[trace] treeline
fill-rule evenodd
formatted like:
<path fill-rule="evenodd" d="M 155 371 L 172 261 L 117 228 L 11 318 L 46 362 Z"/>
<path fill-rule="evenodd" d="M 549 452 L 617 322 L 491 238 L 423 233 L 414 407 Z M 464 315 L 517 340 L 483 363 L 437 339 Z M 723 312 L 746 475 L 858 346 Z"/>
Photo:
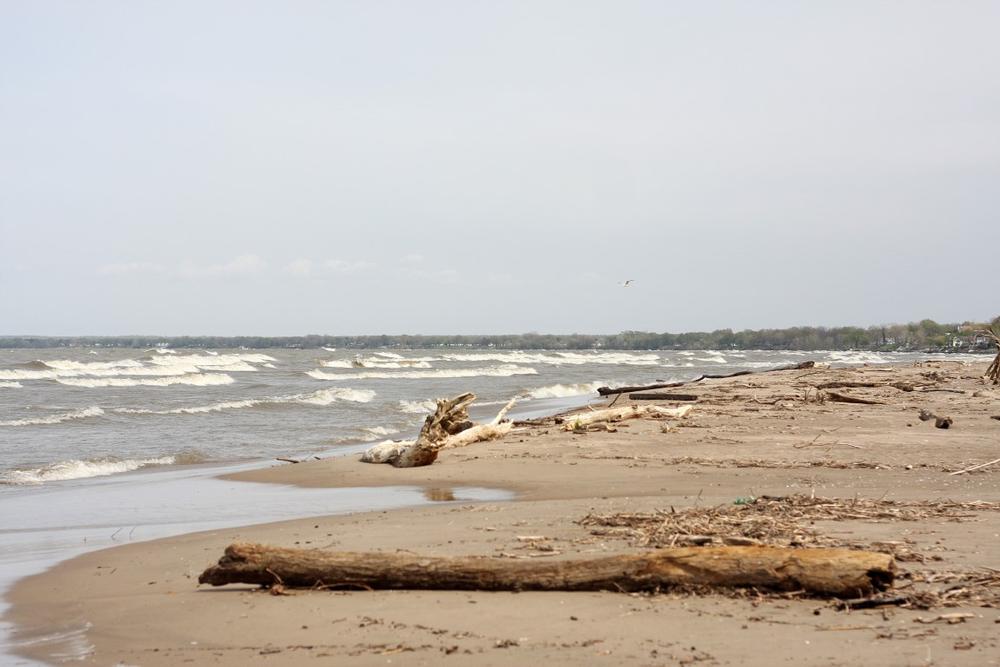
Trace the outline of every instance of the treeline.
<path fill-rule="evenodd" d="M 181 349 L 200 348 L 312 348 L 329 347 L 355 349 L 386 348 L 488 347 L 502 349 L 532 350 L 537 349 L 564 350 L 574 349 L 653 350 L 671 349 L 850 350 L 898 351 L 945 350 L 964 351 L 990 348 L 990 341 L 974 332 L 990 325 L 986 323 L 939 324 L 930 319 L 915 323 L 866 327 L 804 327 L 735 331 L 729 329 L 675 334 L 628 331 L 613 335 L 549 335 L 536 333 L 480 336 L 458 335 L 403 335 L 337 336 L 315 335 L 288 337 L 242 336 L 236 337 L 208 336 L 164 337 L 152 336 L 85 336 L 63 337 L 15 336 L 0 337 L 0 348 L 99 347 L 142 348 L 168 347 Z M 1000 316 L 991 323 L 1000 329 Z"/>

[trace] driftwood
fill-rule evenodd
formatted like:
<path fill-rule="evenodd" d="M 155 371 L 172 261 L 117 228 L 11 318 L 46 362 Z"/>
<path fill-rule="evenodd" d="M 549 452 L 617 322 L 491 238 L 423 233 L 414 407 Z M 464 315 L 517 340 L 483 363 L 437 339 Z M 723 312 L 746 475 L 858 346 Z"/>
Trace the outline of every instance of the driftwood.
<path fill-rule="evenodd" d="M 1000 458 L 981 464 L 972 466 L 955 472 L 949 473 L 951 475 L 956 475 L 968 473 L 977 470 L 1000 463 Z"/>
<path fill-rule="evenodd" d="M 516 399 L 509 401 L 491 422 L 483 424 L 474 424 L 468 417 L 468 407 L 477 397 L 471 393 L 466 393 L 451 399 L 438 399 L 436 411 L 427 417 L 416 440 L 387 442 L 373 446 L 364 452 L 361 461 L 371 463 L 388 463 L 396 467 L 416 467 L 429 465 L 435 461 L 441 449 L 466 446 L 477 442 L 501 438 L 513 428 L 513 423 L 504 420 Z"/>
<path fill-rule="evenodd" d="M 984 376 L 984 380 L 991 381 L 995 385 L 1000 384 L 1000 333 L 995 326 L 991 326 L 988 330 L 977 332 L 991 339 L 997 348 L 997 353 L 987 370 Z"/>
<path fill-rule="evenodd" d="M 652 393 L 639 393 L 629 394 L 628 398 L 631 400 L 655 400 L 678 401 L 697 401 L 699 396 L 692 394 L 674 393 L 654 392 Z"/>
<path fill-rule="evenodd" d="M 609 408 L 569 415 L 564 415 L 556 419 L 562 421 L 564 430 L 575 430 L 586 427 L 592 424 L 603 422 L 613 422 L 646 417 L 660 417 L 683 418 L 693 409 L 690 405 L 674 408 L 651 405 L 644 406 L 625 406 L 617 408 Z"/>
<path fill-rule="evenodd" d="M 662 383 L 640 386 L 629 386 L 613 388 L 607 387 L 601 387 L 597 390 L 599 395 L 605 396 L 667 388 L 679 387 L 697 383 L 707 379 L 723 379 L 755 374 L 791 370 L 801 370 L 815 367 L 815 361 L 806 361 L 798 364 L 781 366 L 759 371 L 746 370 L 727 374 L 704 374 L 692 380 L 678 382 Z"/>
<path fill-rule="evenodd" d="M 884 405 L 882 401 L 871 400 L 830 391 L 826 391 L 821 394 L 828 401 L 856 404 L 875 405 Z"/>
<path fill-rule="evenodd" d="M 436 557 L 399 553 L 359 553 L 271 547 L 259 544 L 231 544 L 217 564 L 203 571 L 198 582 L 215 586 L 236 583 L 309 588 L 353 587 L 367 589 L 473 590 L 650 591 L 671 587 L 754 588 L 784 591 L 803 591 L 815 595 L 854 598 L 868 595 L 891 586 L 896 568 L 891 555 L 846 549 L 807 549 L 758 546 L 666 548 L 635 555 L 621 555 L 571 560 L 542 562 L 482 557 Z"/>

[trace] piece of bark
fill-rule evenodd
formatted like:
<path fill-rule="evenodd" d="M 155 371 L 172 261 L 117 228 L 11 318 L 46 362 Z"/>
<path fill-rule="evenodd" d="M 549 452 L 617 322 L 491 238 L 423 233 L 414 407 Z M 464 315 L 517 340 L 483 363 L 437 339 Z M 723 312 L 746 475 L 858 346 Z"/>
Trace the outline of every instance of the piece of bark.
<path fill-rule="evenodd" d="M 858 598 L 889 587 L 896 571 L 892 555 L 845 549 L 805 549 L 759 546 L 668 548 L 638 554 L 546 562 L 474 557 L 437 557 L 384 552 L 362 553 L 280 548 L 257 544 L 236 543 L 229 546 L 217 564 L 203 571 L 198 582 L 215 586 L 236 583 L 308 588 L 350 584 L 360 588 L 385 589 L 475 590 L 643 591 L 681 586 L 724 588 L 751 587 L 779 591 L 801 590 L 814 595 Z"/>
<path fill-rule="evenodd" d="M 671 393 L 654 392 L 652 393 L 632 393 L 627 397 L 631 400 L 655 400 L 678 401 L 698 401 L 698 396 L 693 394 Z"/>

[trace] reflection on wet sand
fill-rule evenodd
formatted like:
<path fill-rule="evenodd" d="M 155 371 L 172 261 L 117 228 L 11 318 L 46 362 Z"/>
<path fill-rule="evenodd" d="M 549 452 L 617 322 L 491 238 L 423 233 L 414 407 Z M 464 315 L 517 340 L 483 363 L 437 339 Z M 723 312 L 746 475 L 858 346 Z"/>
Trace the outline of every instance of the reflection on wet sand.
<path fill-rule="evenodd" d="M 450 488 L 426 488 L 423 492 L 426 499 L 430 501 L 454 501 L 455 499 L 454 490 Z"/>

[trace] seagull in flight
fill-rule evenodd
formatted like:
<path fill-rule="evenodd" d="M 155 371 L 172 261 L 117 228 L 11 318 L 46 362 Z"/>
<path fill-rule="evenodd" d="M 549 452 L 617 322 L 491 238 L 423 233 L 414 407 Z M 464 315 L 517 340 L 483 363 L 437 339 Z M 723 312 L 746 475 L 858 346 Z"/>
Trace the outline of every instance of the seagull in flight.
<path fill-rule="evenodd" d="M 635 281 L 630 279 L 625 281 L 620 285 L 623 287 L 628 287 Z"/>

